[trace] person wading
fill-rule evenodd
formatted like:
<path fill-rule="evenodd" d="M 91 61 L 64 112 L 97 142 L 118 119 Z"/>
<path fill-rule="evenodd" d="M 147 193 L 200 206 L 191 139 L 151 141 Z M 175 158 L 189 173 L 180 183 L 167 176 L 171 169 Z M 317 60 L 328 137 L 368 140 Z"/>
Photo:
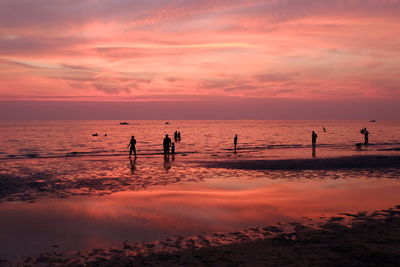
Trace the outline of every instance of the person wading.
<path fill-rule="evenodd" d="M 164 155 L 169 155 L 170 148 L 171 144 L 171 140 L 168 135 L 169 134 L 166 134 L 164 139 L 163 141 Z"/>
<path fill-rule="evenodd" d="M 130 147 L 129 157 L 131 157 L 133 151 L 134 154 L 135 159 L 137 157 L 136 150 L 136 140 L 133 135 L 132 137 L 131 135 L 131 139 L 129 145 L 128 143 L 128 147 Z"/>

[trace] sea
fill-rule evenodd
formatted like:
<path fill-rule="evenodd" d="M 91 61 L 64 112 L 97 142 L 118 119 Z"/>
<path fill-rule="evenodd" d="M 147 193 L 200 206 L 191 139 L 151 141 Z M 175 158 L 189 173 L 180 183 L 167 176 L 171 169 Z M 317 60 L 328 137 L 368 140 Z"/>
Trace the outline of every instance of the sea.
<path fill-rule="evenodd" d="M 190 121 L 180 120 L 112 121 L 93 121 L 0 121 L 0 241 L 0 259 L 13 259 L 26 256 L 36 256 L 41 253 L 91 249 L 112 246 L 125 240 L 142 242 L 160 240 L 178 235 L 238 231 L 249 228 L 307 219 L 318 220 L 341 213 L 380 210 L 400 204 L 400 168 L 346 168 L 261 170 L 232 168 L 212 168 L 203 163 L 212 162 L 266 160 L 266 161 L 335 158 L 366 156 L 400 156 L 400 121 L 264 121 L 240 120 Z M 164 156 L 162 142 L 167 133 L 175 144 L 175 155 Z M 130 136 L 135 136 L 137 157 L 128 158 Z M 369 130 L 369 145 L 364 145 L 364 137 L 359 131 L 365 127 Z M 316 148 L 311 148 L 311 134 L 314 130 L 318 135 Z M 174 140 L 174 131 L 180 131 L 181 140 Z M 238 147 L 234 150 L 233 139 L 237 133 Z"/>

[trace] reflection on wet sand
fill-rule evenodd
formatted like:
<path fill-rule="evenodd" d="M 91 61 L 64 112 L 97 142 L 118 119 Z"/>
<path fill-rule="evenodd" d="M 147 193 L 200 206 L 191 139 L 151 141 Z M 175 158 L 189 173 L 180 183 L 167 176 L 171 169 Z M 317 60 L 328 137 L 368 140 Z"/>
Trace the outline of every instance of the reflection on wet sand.
<path fill-rule="evenodd" d="M 147 241 L 164 239 L 175 234 L 189 235 L 204 232 L 235 231 L 252 227 L 269 225 L 278 222 L 296 221 L 303 217 L 318 218 L 322 215 L 327 216 L 342 212 L 354 212 L 362 210 L 376 210 L 394 206 L 400 202 L 399 192 L 400 184 L 397 180 L 383 179 L 363 179 L 349 180 L 339 179 L 282 181 L 278 180 L 255 180 L 251 182 L 247 179 L 217 179 L 197 184 L 181 184 L 152 187 L 149 191 L 123 192 L 101 197 L 80 198 L 40 201 L 36 203 L 1 203 L 0 208 L 0 235 L 2 239 L 0 246 L 0 257 L 8 257 L 34 254 L 51 250 L 53 245 L 59 246 L 56 250 L 83 249 L 110 245 L 127 239 Z M 362 203 L 353 199 L 363 199 Z"/>
<path fill-rule="evenodd" d="M 146 190 L 158 185 L 165 185 L 188 182 L 198 183 L 204 180 L 210 180 L 218 178 L 233 178 L 240 177 L 251 180 L 256 179 L 278 179 L 282 180 L 303 179 L 337 178 L 384 177 L 396 179 L 400 178 L 400 156 L 372 156 L 324 159 L 319 157 L 305 160 L 301 159 L 293 160 L 240 160 L 196 162 L 184 162 L 180 156 L 176 154 L 176 158 L 162 158 L 134 160 L 127 162 L 126 158 L 114 160 L 108 158 L 102 159 L 81 160 L 72 158 L 65 160 L 55 159 L 43 161 L 38 159 L 4 162 L 0 171 L 0 202 L 9 201 L 33 201 L 49 198 L 64 198 L 76 196 L 95 196 L 130 190 Z M 370 170 L 371 165 L 376 167 Z M 346 168 L 341 170 L 337 168 Z"/>
<path fill-rule="evenodd" d="M 172 167 L 172 165 L 170 161 L 170 156 L 169 154 L 165 154 L 164 157 L 163 167 L 167 173 Z"/>
<path fill-rule="evenodd" d="M 134 159 L 130 158 L 129 157 L 130 163 L 130 168 L 131 174 L 135 174 L 136 168 L 136 156 Z"/>

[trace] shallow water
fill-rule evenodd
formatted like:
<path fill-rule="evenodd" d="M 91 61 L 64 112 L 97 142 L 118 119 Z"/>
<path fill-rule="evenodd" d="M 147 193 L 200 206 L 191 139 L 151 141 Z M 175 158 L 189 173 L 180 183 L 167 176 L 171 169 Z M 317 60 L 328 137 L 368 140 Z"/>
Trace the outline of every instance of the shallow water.
<path fill-rule="evenodd" d="M 162 153 L 162 139 L 166 133 L 173 137 L 173 132 L 177 130 L 182 133 L 182 141 L 176 143 L 177 152 L 189 154 L 193 157 L 203 158 L 216 157 L 225 157 L 232 153 L 234 135 L 238 134 L 239 139 L 238 150 L 243 157 L 307 157 L 311 156 L 310 146 L 312 129 L 318 133 L 319 156 L 346 155 L 360 152 L 355 152 L 355 143 L 363 142 L 363 137 L 359 131 L 362 127 L 367 127 L 370 133 L 370 146 L 362 148 L 364 153 L 371 151 L 375 152 L 387 149 L 400 149 L 400 122 L 392 122 L 388 121 L 372 123 L 359 121 L 170 121 L 168 125 L 163 121 L 129 121 L 130 125 L 120 125 L 118 121 L 48 121 L 40 122 L 18 121 L 8 122 L 4 121 L 0 123 L 0 159 L 16 158 L 63 157 L 109 156 L 126 155 L 130 136 L 134 135 L 137 140 L 137 149 L 140 156 L 147 156 Z M 322 132 L 323 125 L 328 132 Z M 97 132 L 100 136 L 91 136 Z"/>
<path fill-rule="evenodd" d="M 42 252 L 87 249 L 117 244 L 124 240 L 139 241 L 162 240 L 175 234 L 190 235 L 204 232 L 237 231 L 251 227 L 263 226 L 283 222 L 303 220 L 305 216 L 313 218 L 333 215 L 339 212 L 369 211 L 388 208 L 400 203 L 400 169 L 358 169 L 332 170 L 328 168 L 319 170 L 245 170 L 218 168 L 208 168 L 197 164 L 201 161 L 234 161 L 258 159 L 264 160 L 337 157 L 356 155 L 400 155 L 400 122 L 384 122 L 370 123 L 350 121 L 294 121 L 171 121 L 168 126 L 162 121 L 139 121 L 120 126 L 118 121 L 59 121 L 55 122 L 0 122 L 0 258 L 10 258 L 36 255 Z M 165 133 L 172 135 L 175 130 L 181 131 L 183 140 L 176 144 L 178 154 L 165 159 L 161 154 L 161 142 Z M 127 156 L 127 146 L 130 135 L 136 135 L 139 158 L 130 161 Z M 364 140 L 358 130 L 363 127 L 369 127 L 371 145 L 356 151 L 354 144 Z M 314 152 L 310 147 L 310 132 L 315 129 L 319 135 L 317 148 Z M 233 154 L 232 146 L 233 136 L 237 133 L 239 137 L 238 152 Z M 322 126 L 326 126 L 327 134 L 322 131 Z M 91 134 L 96 132 L 100 134 L 96 138 Z"/>

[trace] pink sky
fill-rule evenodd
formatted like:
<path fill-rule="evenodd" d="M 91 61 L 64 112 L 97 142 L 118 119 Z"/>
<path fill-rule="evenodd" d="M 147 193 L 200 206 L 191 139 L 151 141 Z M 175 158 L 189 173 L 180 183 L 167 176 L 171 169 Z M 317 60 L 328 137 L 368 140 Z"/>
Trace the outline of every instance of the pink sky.
<path fill-rule="evenodd" d="M 200 0 L 83 0 L 79 1 L 61 0 L 0 0 L 0 102 L 9 104 L 16 101 L 35 102 L 37 106 L 44 101 L 67 101 L 64 105 L 77 101 L 109 101 L 114 103 L 137 102 L 151 110 L 155 102 L 162 101 L 164 105 L 177 102 L 214 104 L 218 106 L 235 99 L 245 108 L 245 103 L 261 103 L 263 99 L 269 103 L 286 103 L 292 101 L 300 103 L 326 102 L 333 103 L 345 103 L 350 107 L 353 99 L 358 103 L 357 110 L 361 107 L 360 101 L 375 107 L 373 114 L 383 118 L 393 118 L 393 112 L 400 113 L 393 103 L 400 98 L 400 0 Z M 300 110 L 294 112 L 304 114 L 303 118 L 315 118 Z M 195 106 L 185 107 L 195 113 Z M 236 113 L 232 111 L 231 117 L 236 117 Z M 256 112 L 248 118 L 257 117 Z"/>

